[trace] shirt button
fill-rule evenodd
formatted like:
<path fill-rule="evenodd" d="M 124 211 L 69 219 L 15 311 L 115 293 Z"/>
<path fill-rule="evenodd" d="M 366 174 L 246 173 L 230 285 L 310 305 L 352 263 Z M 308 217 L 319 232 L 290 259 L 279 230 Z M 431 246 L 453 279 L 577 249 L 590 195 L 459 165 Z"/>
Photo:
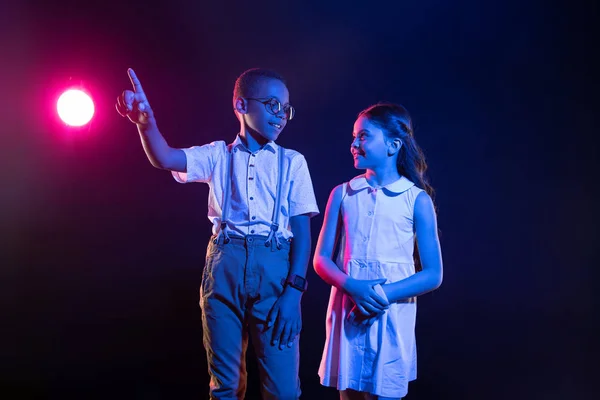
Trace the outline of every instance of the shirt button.
<path fill-rule="evenodd" d="M 254 177 L 250 177 L 247 179 L 252 180 L 254 179 Z"/>
<path fill-rule="evenodd" d="M 365 242 L 366 242 L 370 239 L 368 237 L 364 237 L 363 240 Z"/>
<path fill-rule="evenodd" d="M 371 212 L 370 210 L 368 213 L 369 216 L 372 216 L 373 214 L 372 210 Z"/>
<path fill-rule="evenodd" d="M 254 164 L 250 164 L 249 167 L 254 167 Z"/>
<path fill-rule="evenodd" d="M 251 154 L 252 158 L 253 157 L 257 156 L 255 154 Z"/>
<path fill-rule="evenodd" d="M 251 234 L 254 234 L 255 232 L 255 230 L 251 230 Z"/>
<path fill-rule="evenodd" d="M 255 220 L 256 218 L 256 216 L 252 216 L 252 220 Z"/>
<path fill-rule="evenodd" d="M 254 198 L 252 197 L 248 198 L 251 200 L 254 200 Z"/>

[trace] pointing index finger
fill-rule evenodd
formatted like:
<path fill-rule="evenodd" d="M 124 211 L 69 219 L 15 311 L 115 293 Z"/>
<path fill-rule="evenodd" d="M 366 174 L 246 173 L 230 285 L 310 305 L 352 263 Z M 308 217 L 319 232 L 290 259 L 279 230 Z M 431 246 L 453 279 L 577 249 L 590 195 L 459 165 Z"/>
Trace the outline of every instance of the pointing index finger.
<path fill-rule="evenodd" d="M 142 86 L 140 81 L 136 75 L 133 69 L 129 68 L 128 70 L 128 74 L 130 78 L 132 84 L 136 93 L 144 93 Z"/>

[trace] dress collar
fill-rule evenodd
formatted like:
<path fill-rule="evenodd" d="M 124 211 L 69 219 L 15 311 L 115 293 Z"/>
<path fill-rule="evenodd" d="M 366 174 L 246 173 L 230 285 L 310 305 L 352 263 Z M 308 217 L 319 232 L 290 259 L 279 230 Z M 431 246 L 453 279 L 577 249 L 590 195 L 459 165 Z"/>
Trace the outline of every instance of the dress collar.
<path fill-rule="evenodd" d="M 393 193 L 399 194 L 411 188 L 414 184 L 414 183 L 402 175 L 401 178 L 381 188 Z M 350 187 L 355 191 L 359 191 L 367 188 L 374 189 L 368 182 L 365 174 L 362 174 L 353 178 L 349 183 Z"/>

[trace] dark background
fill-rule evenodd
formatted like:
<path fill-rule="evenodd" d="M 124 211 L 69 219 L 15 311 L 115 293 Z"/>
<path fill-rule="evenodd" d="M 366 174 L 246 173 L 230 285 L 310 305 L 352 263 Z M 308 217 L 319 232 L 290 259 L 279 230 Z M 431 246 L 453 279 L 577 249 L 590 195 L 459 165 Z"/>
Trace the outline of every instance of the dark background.
<path fill-rule="evenodd" d="M 154 169 L 145 158 L 135 127 L 114 111 L 115 96 L 130 86 L 125 69 L 134 67 L 152 103 L 162 131 L 172 146 L 183 147 L 234 137 L 239 127 L 230 106 L 234 79 L 245 69 L 258 66 L 276 69 L 287 78 L 297 118 L 289 124 L 278 142 L 304 153 L 309 165 L 319 206 L 323 212 L 330 189 L 355 175 L 349 151 L 352 125 L 359 110 L 382 99 L 404 104 L 413 114 L 417 137 L 429 160 L 431 181 L 436 189 L 445 272 L 442 288 L 420 298 L 418 323 L 419 379 L 411 384 L 408 399 L 593 399 L 598 357 L 592 270 L 598 235 L 595 192 L 598 148 L 594 141 L 598 122 L 597 42 L 592 41 L 598 21 L 598 2 L 491 1 L 361 1 L 353 5 L 340 1 L 253 2 L 249 1 L 91 1 L 3 2 L 0 8 L 0 150 L 1 301 L 0 396 L 7 399 L 102 398 L 161 399 L 207 397 L 207 374 L 198 303 L 198 290 L 210 226 L 206 217 L 208 186 L 176 184 L 167 172 Z M 301 373 L 304 398 L 335 399 L 337 391 L 319 386 L 317 370 L 324 341 L 324 321 L 329 289 L 309 267 L 310 290 L 303 300 L 304 320 Z M 95 96 L 96 116 L 85 128 L 71 129 L 58 122 L 54 108 L 58 94 L 72 84 L 81 84 Z M 258 397 L 257 371 L 251 362 L 248 398 Z M 311 221 L 315 243 L 322 220 L 322 214 Z"/>

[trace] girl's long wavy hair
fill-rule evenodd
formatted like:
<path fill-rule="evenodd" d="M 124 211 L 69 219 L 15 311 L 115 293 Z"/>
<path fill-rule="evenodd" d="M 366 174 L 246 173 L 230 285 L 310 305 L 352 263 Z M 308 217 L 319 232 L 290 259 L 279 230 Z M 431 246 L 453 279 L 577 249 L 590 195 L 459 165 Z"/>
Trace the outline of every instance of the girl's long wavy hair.
<path fill-rule="evenodd" d="M 359 113 L 358 117 L 364 116 L 372 123 L 379 127 L 388 138 L 401 140 L 402 145 L 399 152 L 397 160 L 397 168 L 399 173 L 411 181 L 418 187 L 426 192 L 433 200 L 434 196 L 434 188 L 430 185 L 426 175 L 427 165 L 423 151 L 418 145 L 414 137 L 412 120 L 408 111 L 401 105 L 390 103 L 378 103 L 367 108 Z M 414 255 L 415 263 L 415 267 L 418 272 L 422 269 L 416 241 Z"/>

